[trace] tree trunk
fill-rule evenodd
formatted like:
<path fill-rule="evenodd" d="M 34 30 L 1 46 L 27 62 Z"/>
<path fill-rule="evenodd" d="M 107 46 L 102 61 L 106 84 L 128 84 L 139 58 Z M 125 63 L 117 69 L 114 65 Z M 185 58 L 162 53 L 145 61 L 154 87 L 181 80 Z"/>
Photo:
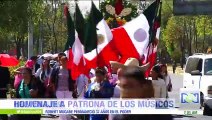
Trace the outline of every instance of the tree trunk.
<path fill-rule="evenodd" d="M 19 59 L 21 55 L 21 49 L 23 38 L 24 37 L 16 37 L 15 43 L 16 45 L 17 59 Z"/>
<path fill-rule="evenodd" d="M 19 59 L 21 55 L 20 51 L 21 47 L 21 45 L 20 44 L 16 44 L 17 57 L 17 59 Z"/>
<path fill-rule="evenodd" d="M 204 47 L 205 41 L 205 36 L 206 38 L 205 34 L 205 31 L 206 27 L 205 29 L 206 25 L 205 26 L 206 22 L 206 19 L 204 19 L 204 37 L 203 41 L 202 52 L 205 53 Z"/>
<path fill-rule="evenodd" d="M 195 22 L 194 26 L 195 24 L 195 52 L 199 52 L 196 50 L 198 50 L 198 46 L 196 45 L 198 45 L 197 41 L 198 43 L 197 39 L 198 35 L 197 34 L 196 21 Z"/>
<path fill-rule="evenodd" d="M 189 33 L 187 26 L 187 20 L 189 20 L 185 18 L 184 29 L 185 29 L 184 33 L 185 31 L 185 41 L 187 41 L 186 43 L 185 47 L 186 46 L 185 50 L 186 48 L 188 53 L 189 48 L 189 34 L 188 31 Z"/>
<path fill-rule="evenodd" d="M 37 53 L 42 54 L 43 48 L 43 21 L 40 21 L 39 34 L 39 52 Z"/>
<path fill-rule="evenodd" d="M 189 56 L 193 55 L 192 54 L 192 26 L 191 28 L 192 22 L 190 18 L 189 23 L 190 21 L 189 26 Z"/>
<path fill-rule="evenodd" d="M 57 47 L 58 49 L 57 40 L 55 28 L 56 16 L 57 11 L 56 6 L 58 5 L 55 0 L 52 0 L 52 12 L 54 16 L 52 26 L 52 34 L 54 38 L 55 44 L 54 48 L 55 46 L 54 51 L 56 54 L 57 52 Z"/>

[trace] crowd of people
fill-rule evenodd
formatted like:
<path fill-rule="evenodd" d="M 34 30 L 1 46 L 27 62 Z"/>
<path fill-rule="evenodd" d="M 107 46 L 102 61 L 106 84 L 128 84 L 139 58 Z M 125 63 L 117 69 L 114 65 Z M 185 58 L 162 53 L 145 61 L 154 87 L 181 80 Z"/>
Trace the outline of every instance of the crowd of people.
<path fill-rule="evenodd" d="M 139 66 L 139 61 L 134 58 L 130 58 L 123 64 L 113 61 L 110 62 L 111 67 L 110 68 L 112 70 L 108 70 L 109 68 L 103 67 L 94 69 L 91 70 L 89 76 L 82 74 L 75 80 L 73 80 L 70 74 L 71 70 L 67 68 L 67 64 L 68 60 L 65 53 L 59 53 L 57 59 L 52 60 L 50 57 L 36 56 L 33 57 L 25 63 L 25 66 L 18 68 L 15 72 L 16 74 L 14 83 L 14 87 L 16 91 L 16 97 L 19 98 L 67 98 L 71 99 L 75 98 L 79 99 L 102 98 L 168 98 L 168 92 L 172 90 L 172 86 L 171 79 L 168 73 L 166 65 L 162 65 L 158 64 L 153 67 L 150 73 L 150 77 L 145 77 L 145 71 L 149 68 L 149 64 Z M 138 120 L 155 119 L 159 120 L 160 118 L 164 120 L 172 119 L 172 117 L 168 115 L 150 115 L 114 115 L 116 116 L 108 115 L 81 115 L 77 117 L 87 120 Z M 18 115 L 17 119 L 22 120 L 39 120 L 41 115 Z M 68 115 L 59 115 L 59 120 L 68 120 Z M 0 86 L 0 92 L 5 91 L 5 86 Z M 1 76 L 6 73 L 0 72 Z M 0 67 L 0 71 L 4 68 Z M 5 95 L 0 97 L 5 98 Z"/>

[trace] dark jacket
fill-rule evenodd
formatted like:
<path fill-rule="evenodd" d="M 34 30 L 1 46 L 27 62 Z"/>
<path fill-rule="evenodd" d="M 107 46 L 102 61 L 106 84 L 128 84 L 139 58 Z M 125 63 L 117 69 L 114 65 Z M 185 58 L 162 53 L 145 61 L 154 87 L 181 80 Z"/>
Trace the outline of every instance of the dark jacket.
<path fill-rule="evenodd" d="M 206 101 L 205 104 L 203 112 L 203 115 L 212 116 L 212 99 L 210 99 Z"/>
<path fill-rule="evenodd" d="M 7 88 L 7 84 L 9 84 L 10 78 L 10 73 L 8 68 L 6 67 L 1 67 L 0 65 L 0 88 Z"/>
<path fill-rule="evenodd" d="M 38 90 L 38 93 L 37 98 L 42 98 L 43 97 L 42 93 L 43 95 L 43 86 L 40 85 L 40 83 L 38 83 L 38 80 L 34 78 L 33 77 L 33 81 L 32 79 L 31 82 L 27 85 L 30 91 L 30 89 Z M 21 96 L 19 94 L 19 90 L 22 83 L 21 81 L 20 84 L 19 84 L 17 89 L 16 90 L 16 98 L 21 98 Z"/>
<path fill-rule="evenodd" d="M 35 66 L 35 72 L 40 68 L 40 64 L 36 63 Z"/>
<path fill-rule="evenodd" d="M 58 77 L 60 67 L 56 67 L 58 68 L 54 68 L 51 75 L 51 82 L 55 84 L 55 88 L 57 91 L 58 86 L 58 82 L 59 76 Z M 74 91 L 75 89 L 75 79 L 74 81 L 71 77 L 71 73 L 70 75 L 71 71 L 69 70 L 68 69 L 69 73 L 69 78 L 68 83 L 69 91 Z"/>

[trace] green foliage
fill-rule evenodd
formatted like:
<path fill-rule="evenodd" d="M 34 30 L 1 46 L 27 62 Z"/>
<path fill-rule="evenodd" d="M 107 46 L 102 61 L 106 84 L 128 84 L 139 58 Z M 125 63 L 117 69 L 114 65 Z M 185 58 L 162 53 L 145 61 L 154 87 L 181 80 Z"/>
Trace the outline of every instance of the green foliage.
<path fill-rule="evenodd" d="M 169 20 L 167 24 L 166 29 L 162 32 L 163 34 L 162 33 L 163 37 L 163 40 L 167 48 L 168 53 L 172 56 L 172 54 L 175 54 L 176 50 L 179 50 L 180 42 L 182 40 L 183 32 L 183 27 L 181 23 L 182 19 L 180 17 L 176 17 L 172 16 Z"/>
<path fill-rule="evenodd" d="M 1 29 L 0 31 L 4 33 L 2 34 L 4 41 L 9 41 L 7 42 L 3 42 L 7 44 L 3 44 L 6 46 L 11 43 L 12 44 L 11 40 L 14 40 L 15 46 L 17 50 L 18 56 L 20 55 L 20 46 L 22 45 L 27 34 L 28 28 L 28 20 L 29 16 L 28 5 L 28 0 L 18 0 L 14 1 L 10 0 L 5 0 L 7 1 L 1 1 L 0 4 L 0 11 L 1 9 L 0 16 L 0 23 Z M 1 41 L 3 41 L 2 39 Z"/>
<path fill-rule="evenodd" d="M 173 0 L 166 0 L 162 2 L 162 7 L 161 20 L 162 18 L 161 25 L 164 29 L 165 28 L 170 17 L 174 16 L 173 15 L 172 10 L 173 12 Z"/>
<path fill-rule="evenodd" d="M 172 52 L 174 53 L 169 56 L 173 59 L 171 60 L 173 60 L 177 62 L 180 62 L 180 59 L 182 55 L 182 52 L 178 49 L 176 49 Z"/>
<path fill-rule="evenodd" d="M 24 66 L 25 65 L 25 61 L 20 61 L 18 65 L 14 67 L 9 67 L 10 74 L 10 78 L 13 80 L 14 80 L 15 74 L 15 72 L 14 71 L 20 67 Z"/>
<path fill-rule="evenodd" d="M 0 42 L 2 43 L 0 46 L 0 51 L 5 49 L 9 50 L 11 46 L 16 47 L 18 52 L 20 51 L 20 48 L 24 48 L 23 49 L 26 56 L 27 50 L 28 28 L 28 24 L 29 18 L 31 18 L 33 23 L 33 35 L 34 47 L 36 52 L 33 54 L 38 54 L 39 40 L 40 39 L 42 39 L 44 48 L 43 49 L 44 53 L 47 49 L 50 49 L 56 51 L 62 51 L 64 48 L 67 35 L 66 28 L 66 20 L 64 19 L 63 10 L 63 6 L 62 1 L 48 0 L 3 0 L 5 1 L 0 1 L 0 27 Z M 17 46 L 13 46 L 14 42 L 10 42 L 12 41 L 10 40 L 15 40 L 15 44 Z"/>
<path fill-rule="evenodd" d="M 137 17 L 138 15 L 137 9 L 138 10 L 136 5 L 132 4 L 130 1 L 124 0 L 123 0 L 123 4 L 124 8 L 131 8 L 132 10 L 130 14 L 129 15 L 120 17 L 120 19 L 127 21 L 133 20 L 132 19 Z M 108 5 L 112 5 L 115 9 L 114 5 L 115 7 L 115 4 L 116 0 L 106 0 L 100 4 L 100 9 L 103 14 L 105 19 L 108 20 L 110 18 L 114 18 L 116 17 L 112 15 L 106 11 L 106 7 L 104 6 Z M 115 19 L 113 19 L 111 23 L 115 25 L 112 25 L 112 28 L 120 26 L 117 24 L 117 20 Z"/>
<path fill-rule="evenodd" d="M 212 27 L 211 23 L 212 25 L 212 20 L 210 16 L 198 16 L 196 17 L 197 29 L 197 33 L 199 37 L 204 37 L 204 32 L 205 30 L 205 35 L 212 35 Z"/>
<path fill-rule="evenodd" d="M 173 16 L 173 0 L 164 0 L 162 6 L 162 21 L 161 25 L 162 29 L 162 37 L 161 35 L 162 42 L 160 42 L 160 46 L 164 49 L 163 46 L 165 46 L 167 51 L 171 57 L 172 59 L 179 60 L 181 56 L 177 53 L 180 52 L 184 54 L 186 54 L 183 52 L 188 51 L 189 55 L 190 54 L 197 52 L 205 52 L 206 48 L 212 45 L 212 41 L 211 43 L 210 41 L 212 37 L 212 20 L 210 15 L 189 16 Z M 179 58 L 176 57 L 178 56 Z"/>

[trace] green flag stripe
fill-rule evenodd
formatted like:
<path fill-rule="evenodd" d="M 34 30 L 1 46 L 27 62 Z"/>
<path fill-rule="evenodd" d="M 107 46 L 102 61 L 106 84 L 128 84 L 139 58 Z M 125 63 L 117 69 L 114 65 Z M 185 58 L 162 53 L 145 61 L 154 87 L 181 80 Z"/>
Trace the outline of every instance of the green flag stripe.
<path fill-rule="evenodd" d="M 82 44 L 84 44 L 84 35 L 85 33 L 84 32 L 85 28 L 84 30 L 85 22 L 83 16 L 79 8 L 78 4 L 76 4 L 75 20 L 75 27 L 78 34 L 78 36 Z"/>
<path fill-rule="evenodd" d="M 154 25 L 155 19 L 157 15 L 159 3 L 161 3 L 157 0 L 153 2 L 143 13 L 146 17 L 148 21 L 150 27 L 149 32 L 150 36 L 149 43 L 150 43 L 154 40 L 155 36 Z"/>
<path fill-rule="evenodd" d="M 85 38 L 85 42 L 84 46 L 85 48 L 85 52 L 87 53 L 91 51 L 96 48 L 97 48 L 97 35 L 96 30 L 97 30 L 96 26 L 103 18 L 103 17 L 102 13 L 98 10 L 92 0 L 92 5 L 90 14 L 88 20 L 87 24 L 86 22 Z"/>
<path fill-rule="evenodd" d="M 73 22 L 70 14 L 68 10 L 67 12 L 67 26 L 68 36 L 67 41 L 65 46 L 65 50 L 67 50 L 71 47 L 72 47 L 73 44 L 75 40 L 75 33 L 74 22 Z"/>

